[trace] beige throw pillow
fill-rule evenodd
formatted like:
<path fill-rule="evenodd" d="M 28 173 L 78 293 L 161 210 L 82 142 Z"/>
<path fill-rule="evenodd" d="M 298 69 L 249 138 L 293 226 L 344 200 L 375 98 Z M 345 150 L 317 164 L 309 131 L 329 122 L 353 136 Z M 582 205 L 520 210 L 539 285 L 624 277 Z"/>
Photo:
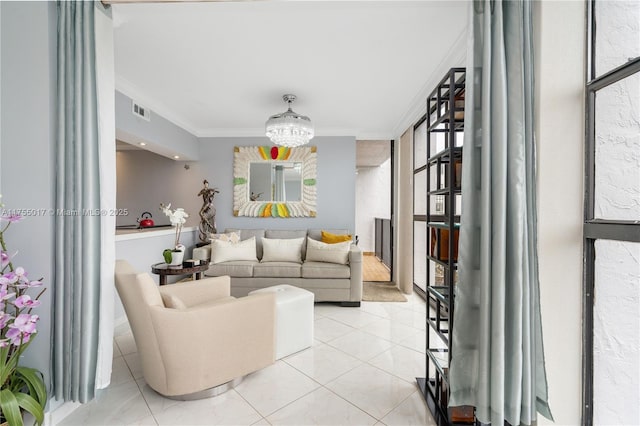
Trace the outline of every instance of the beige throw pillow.
<path fill-rule="evenodd" d="M 262 238 L 263 252 L 263 256 L 260 262 L 291 262 L 302 263 L 302 249 L 305 238 L 279 239 Z"/>
<path fill-rule="evenodd" d="M 256 252 L 256 241 L 255 237 L 250 237 L 252 238 L 235 243 L 219 240 L 212 240 L 211 247 L 211 263 L 215 264 L 230 261 L 257 261 Z"/>
<path fill-rule="evenodd" d="M 217 240 L 227 241 L 229 242 L 236 243 L 240 242 L 240 235 L 236 232 L 227 232 L 229 233 L 211 234 L 210 235 L 210 241 Z"/>
<path fill-rule="evenodd" d="M 345 242 L 329 244 L 312 239 L 308 237 L 307 242 L 306 261 L 326 262 L 328 263 L 347 264 L 349 259 L 349 252 L 351 244 L 349 241 Z"/>

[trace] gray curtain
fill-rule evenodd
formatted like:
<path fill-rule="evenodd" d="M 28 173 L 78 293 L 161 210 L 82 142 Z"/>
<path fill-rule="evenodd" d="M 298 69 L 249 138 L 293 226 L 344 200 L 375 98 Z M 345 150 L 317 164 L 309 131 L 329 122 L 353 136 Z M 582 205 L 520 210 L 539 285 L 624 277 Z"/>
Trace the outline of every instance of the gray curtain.
<path fill-rule="evenodd" d="M 54 397 L 66 401 L 86 402 L 94 398 L 99 329 L 100 277 L 101 240 L 100 235 L 100 207 L 100 190 L 94 30 L 94 2 L 58 1 L 58 7 L 57 124 L 55 205 L 58 213 L 55 217 L 55 271 L 52 369 Z"/>
<path fill-rule="evenodd" d="M 478 421 L 502 426 L 505 420 L 512 425 L 530 424 L 536 420 L 536 411 L 551 419 L 544 362 L 538 283 L 534 124 L 533 120 L 534 94 L 531 1 L 492 1 L 484 0 L 470 3 L 470 41 L 468 47 L 462 194 L 464 202 L 461 223 L 459 270 L 452 338 L 452 358 L 450 368 L 450 406 L 471 405 L 476 407 Z"/>

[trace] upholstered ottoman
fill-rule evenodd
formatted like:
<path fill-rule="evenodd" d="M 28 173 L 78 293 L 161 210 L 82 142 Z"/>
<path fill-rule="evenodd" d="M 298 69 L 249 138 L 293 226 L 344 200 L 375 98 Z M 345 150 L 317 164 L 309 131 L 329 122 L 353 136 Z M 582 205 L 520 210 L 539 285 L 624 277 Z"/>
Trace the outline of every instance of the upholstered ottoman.
<path fill-rule="evenodd" d="M 291 354 L 312 346 L 314 335 L 314 294 L 309 291 L 289 285 L 278 285 L 274 286 L 252 291 L 248 294 L 254 294 L 270 292 L 276 293 L 276 359 L 280 359 Z"/>

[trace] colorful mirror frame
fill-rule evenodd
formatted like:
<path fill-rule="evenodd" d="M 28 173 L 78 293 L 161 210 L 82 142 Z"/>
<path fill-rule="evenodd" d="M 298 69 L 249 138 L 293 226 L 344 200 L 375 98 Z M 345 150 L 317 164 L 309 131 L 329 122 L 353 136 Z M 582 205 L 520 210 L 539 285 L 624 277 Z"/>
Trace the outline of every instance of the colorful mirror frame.
<path fill-rule="evenodd" d="M 317 191 L 316 181 L 317 175 L 317 146 L 291 148 L 271 146 L 247 146 L 234 148 L 234 216 L 283 218 L 296 217 L 316 217 Z M 302 162 L 302 194 L 301 201 L 295 202 L 276 202 L 250 201 L 250 184 L 249 180 L 250 164 L 264 162 L 272 163 L 281 161 L 296 162 Z"/>

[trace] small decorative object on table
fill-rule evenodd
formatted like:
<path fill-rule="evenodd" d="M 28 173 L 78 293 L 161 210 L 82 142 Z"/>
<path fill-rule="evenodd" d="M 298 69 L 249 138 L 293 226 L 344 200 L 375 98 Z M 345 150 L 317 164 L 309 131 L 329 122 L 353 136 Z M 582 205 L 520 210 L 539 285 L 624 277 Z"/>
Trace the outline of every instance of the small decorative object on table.
<path fill-rule="evenodd" d="M 202 181 L 204 186 L 197 195 L 203 197 L 203 205 L 201 208 L 199 213 L 201 220 L 199 227 L 199 237 L 202 242 L 208 242 L 211 234 L 217 233 L 217 230 L 215 220 L 216 210 L 213 205 L 213 201 L 216 193 L 220 193 L 217 188 L 210 188 L 207 180 Z"/>
<path fill-rule="evenodd" d="M 18 365 L 22 354 L 36 335 L 36 326 L 39 316 L 30 313 L 41 304 L 39 299 L 46 289 L 41 289 L 33 299 L 29 294 L 34 288 L 42 287 L 42 278 L 31 281 L 22 267 L 14 267 L 4 239 L 4 234 L 11 224 L 19 221 L 23 218 L 17 214 L 3 214 L 0 218 L 0 348 L 0 423 L 6 422 L 10 426 L 23 426 L 23 412 L 28 411 L 40 426 L 44 420 L 44 408 L 47 401 L 47 394 L 42 375 L 38 370 Z"/>
<path fill-rule="evenodd" d="M 160 208 L 169 218 L 172 225 L 176 227 L 175 243 L 173 249 L 165 249 L 163 252 L 163 256 L 167 264 L 171 266 L 181 266 L 183 261 L 184 256 L 185 246 L 180 243 L 180 236 L 183 225 L 186 223 L 186 218 L 190 216 L 185 212 L 183 208 L 177 208 L 174 210 L 170 210 L 171 204 L 170 202 L 166 207 L 162 202 Z"/>

